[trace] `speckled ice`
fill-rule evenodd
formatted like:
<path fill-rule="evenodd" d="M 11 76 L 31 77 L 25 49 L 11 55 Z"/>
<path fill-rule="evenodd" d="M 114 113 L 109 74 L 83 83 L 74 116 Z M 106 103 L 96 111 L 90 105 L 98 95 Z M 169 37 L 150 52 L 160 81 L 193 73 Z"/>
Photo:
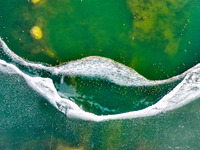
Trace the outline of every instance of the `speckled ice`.
<path fill-rule="evenodd" d="M 32 88 L 44 97 L 55 107 L 60 111 L 64 113 L 67 117 L 81 119 L 85 120 L 100 121 L 118 119 L 135 118 L 139 117 L 152 116 L 160 113 L 169 111 L 183 106 L 196 99 L 200 98 L 200 64 L 198 64 L 184 73 L 169 79 L 160 81 L 151 81 L 138 74 L 136 71 L 110 59 L 99 57 L 89 57 L 67 63 L 58 67 L 50 67 L 39 64 L 28 62 L 24 60 L 12 52 L 2 40 L 0 40 L 1 50 L 1 55 L 5 55 L 10 58 L 12 63 L 9 63 L 5 61 L 0 59 L 0 71 L 9 74 L 15 74 L 25 79 L 26 83 Z M 75 76 L 79 75 L 89 77 L 106 79 L 116 84 L 128 86 L 149 85 L 161 84 L 178 80 L 182 79 L 181 83 L 178 84 L 171 92 L 166 95 L 159 101 L 155 104 L 149 107 L 142 110 L 125 113 L 121 114 L 100 116 L 90 113 L 84 111 L 80 108 L 75 103 L 68 99 L 61 98 L 58 93 L 54 86 L 52 79 L 48 78 L 44 78 L 39 76 L 32 76 L 24 71 L 21 71 L 17 66 L 20 65 L 26 67 L 31 73 L 35 70 L 44 70 L 51 73 L 55 75 L 70 76 Z"/>

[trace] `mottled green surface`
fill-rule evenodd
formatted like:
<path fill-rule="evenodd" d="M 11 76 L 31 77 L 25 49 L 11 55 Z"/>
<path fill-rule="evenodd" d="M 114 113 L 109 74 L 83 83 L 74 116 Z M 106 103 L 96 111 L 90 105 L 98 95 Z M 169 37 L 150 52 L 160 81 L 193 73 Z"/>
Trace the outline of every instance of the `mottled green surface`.
<path fill-rule="evenodd" d="M 88 56 L 95 55 L 107 57 L 111 58 L 133 68 L 141 74 L 150 79 L 162 79 L 179 74 L 200 61 L 199 50 L 200 43 L 198 38 L 200 35 L 199 28 L 200 18 L 199 0 L 180 0 L 176 1 L 168 0 L 161 1 L 153 0 L 148 1 L 128 0 L 82 0 L 59 0 L 55 1 L 49 0 L 43 0 L 35 5 L 25 0 L 9 0 L 5 1 L 1 0 L 0 25 L 0 34 L 12 50 L 21 56 L 30 60 L 46 62 L 53 65 L 72 60 Z M 35 25 L 39 26 L 43 32 L 43 38 L 39 40 L 34 39 L 30 34 L 30 30 Z"/>
<path fill-rule="evenodd" d="M 29 60 L 45 62 L 53 65 L 80 58 L 93 55 L 108 57 L 133 68 L 145 77 L 152 79 L 161 79 L 170 77 L 180 73 L 194 65 L 200 62 L 199 52 L 200 22 L 200 2 L 197 0 L 176 0 L 178 1 L 166 0 L 160 1 L 152 0 L 148 1 L 144 0 L 139 1 L 135 0 L 81 0 L 42 0 L 38 4 L 34 5 L 26 0 L 0 0 L 0 35 L 12 50 L 19 55 Z M 70 119 L 50 105 L 47 101 L 27 85 L 23 78 L 16 75 L 11 75 L 0 73 L 0 150 L 9 149 L 10 150 L 20 149 L 24 150 L 29 149 L 36 150 L 40 149 L 65 150 L 91 150 L 107 150 L 130 150 L 181 149 L 185 150 L 192 149 L 199 149 L 200 132 L 199 127 L 200 126 L 199 99 L 181 108 L 154 116 L 141 118 L 102 122 L 93 122 Z M 151 87 L 125 87 L 116 85 L 104 80 L 93 80 L 95 79 L 76 77 L 78 78 L 65 78 L 63 83 L 67 83 L 66 92 L 71 100 L 82 106 L 84 110 L 98 114 L 109 114 L 127 112 L 144 108 L 155 103 L 175 86 L 179 82 L 168 85 L 163 85 Z M 42 29 L 43 37 L 39 40 L 35 39 L 31 36 L 30 31 L 33 26 L 38 26 Z M 117 111 L 102 112 L 98 107 L 93 107 L 89 102 L 94 100 L 98 104 Z M 55 85 L 60 82 L 60 77 L 59 80 L 54 80 Z M 60 87 L 56 86 L 59 93 Z M 146 100 L 140 103 L 142 99 Z"/>

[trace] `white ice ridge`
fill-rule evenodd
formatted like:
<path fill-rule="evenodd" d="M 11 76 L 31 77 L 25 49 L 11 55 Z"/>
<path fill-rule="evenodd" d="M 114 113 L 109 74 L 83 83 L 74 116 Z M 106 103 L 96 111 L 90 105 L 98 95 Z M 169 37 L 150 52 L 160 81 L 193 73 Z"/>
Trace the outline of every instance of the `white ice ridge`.
<path fill-rule="evenodd" d="M 51 73 L 52 74 L 66 76 L 74 77 L 75 76 L 81 76 L 104 79 L 119 85 L 126 86 L 133 86 L 152 85 L 168 83 L 181 79 L 183 79 L 186 74 L 186 72 L 180 75 L 166 80 L 158 81 L 152 81 L 147 79 L 139 74 L 134 70 L 120 63 L 114 61 L 110 59 L 102 57 L 92 56 L 81 59 L 74 61 L 69 62 L 58 67 L 54 67 L 44 66 L 43 64 L 33 63 L 25 60 L 18 56 L 8 48 L 6 44 L 0 39 L 0 44 L 2 47 L 2 54 L 5 55 L 16 65 L 24 66 L 24 68 L 28 68 L 30 70 L 44 70 Z"/>
<path fill-rule="evenodd" d="M 67 117 L 71 118 L 75 118 L 85 120 L 98 121 L 102 121 L 118 119 L 122 119 L 142 117 L 151 116 L 181 107 L 186 104 L 199 98 L 200 98 L 200 64 L 199 64 L 180 75 L 167 80 L 159 81 L 150 81 L 146 79 L 133 70 L 119 63 L 113 61 L 109 59 L 98 57 L 91 57 L 71 62 L 68 63 L 57 68 L 55 67 L 47 67 L 40 64 L 35 64 L 24 60 L 12 52 L 6 45 L 3 41 L 0 41 L 3 48 L 4 53 L 9 56 L 13 60 L 13 64 L 8 63 L 5 61 L 0 59 L 0 71 L 10 74 L 17 74 L 25 79 L 28 85 L 44 97 L 55 107 L 60 111 L 64 113 Z M 153 105 L 147 108 L 138 111 L 134 111 L 126 113 L 113 115 L 98 116 L 94 114 L 86 112 L 81 109 L 73 102 L 68 99 L 61 98 L 58 94 L 54 86 L 52 79 L 48 78 L 37 77 L 29 75 L 23 72 L 17 68 L 18 63 L 26 67 L 29 67 L 33 69 L 43 69 L 48 70 L 55 74 L 69 75 L 71 76 L 82 75 L 92 77 L 101 77 L 105 79 L 108 79 L 117 84 L 128 85 L 140 85 L 142 84 L 147 85 L 160 84 L 168 82 L 172 82 L 180 78 L 183 78 L 182 82 L 177 85 L 172 91 L 163 97 L 160 101 Z M 102 72 L 98 71 L 99 68 Z M 115 80 L 116 77 L 119 80 Z M 74 67 L 75 70 L 73 70 L 73 65 Z"/>

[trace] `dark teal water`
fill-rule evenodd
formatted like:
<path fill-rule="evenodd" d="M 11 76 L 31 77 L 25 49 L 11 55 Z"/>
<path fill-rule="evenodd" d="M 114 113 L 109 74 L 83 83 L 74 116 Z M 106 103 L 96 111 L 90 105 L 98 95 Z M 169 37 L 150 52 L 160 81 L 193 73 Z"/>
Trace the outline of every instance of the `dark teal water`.
<path fill-rule="evenodd" d="M 82 77 L 71 78 L 66 76 L 64 79 L 64 83 L 60 83 L 60 79 L 54 80 L 55 88 L 56 86 L 57 91 L 61 93 L 61 97 L 68 98 L 77 104 L 84 110 L 88 112 L 91 112 L 98 115 L 107 115 L 124 113 L 143 109 L 156 103 L 167 94 L 182 81 L 178 80 L 173 82 L 162 84 L 145 86 L 147 85 L 135 86 L 123 86 L 112 83 L 106 80 L 98 79 L 94 79 Z M 67 93 L 65 94 L 62 93 Z"/>
<path fill-rule="evenodd" d="M 184 149 L 198 149 L 200 145 L 199 144 L 200 131 L 199 130 L 199 109 L 200 105 L 198 99 L 191 103 L 181 108 L 154 116 L 149 117 L 102 122 L 94 122 L 69 119 L 63 114 L 58 111 L 43 98 L 30 88 L 23 79 L 16 75 L 0 74 L 0 85 L 1 92 L 0 93 L 0 149 L 12 149 L 10 150 L 20 149 L 25 150 L 30 149 L 35 150 L 39 149 L 50 150 L 48 149 L 57 150 L 63 150 L 68 149 L 77 150 L 88 150 L 93 149 L 97 150 L 106 149 L 123 149 L 127 150 L 132 149 L 138 150 L 145 149 L 151 150 L 160 149 L 177 149 L 177 147 Z"/>

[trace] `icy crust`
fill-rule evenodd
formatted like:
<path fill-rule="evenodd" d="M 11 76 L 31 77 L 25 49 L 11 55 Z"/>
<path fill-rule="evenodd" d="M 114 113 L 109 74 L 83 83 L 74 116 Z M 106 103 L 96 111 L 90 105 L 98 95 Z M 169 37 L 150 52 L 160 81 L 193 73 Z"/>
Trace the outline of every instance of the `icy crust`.
<path fill-rule="evenodd" d="M 126 86 L 134 86 L 153 85 L 169 83 L 174 82 L 172 81 L 183 79 L 186 73 L 166 80 L 158 81 L 152 81 L 147 79 L 139 74 L 134 70 L 120 63 L 119 63 L 107 58 L 95 56 L 92 56 L 81 59 L 74 61 L 69 62 L 58 67 L 52 67 L 37 63 L 34 63 L 26 61 L 11 51 L 4 42 L 0 39 L 0 47 L 2 47 L 2 49 L 0 49 L 0 54 L 8 60 L 17 66 L 22 66 L 27 69 L 30 73 L 39 75 L 45 71 L 48 72 L 52 75 L 70 76 L 71 77 L 80 76 L 96 78 L 100 78 L 119 85 Z"/>
<path fill-rule="evenodd" d="M 67 117 L 93 121 L 102 121 L 118 119 L 122 119 L 142 117 L 151 116 L 181 107 L 186 104 L 199 98 L 200 98 L 200 64 L 199 64 L 180 75 L 166 80 L 158 81 L 151 81 L 146 79 L 133 70 L 119 63 L 113 61 L 109 59 L 98 57 L 90 57 L 68 63 L 59 67 L 51 67 L 45 66 L 41 64 L 35 64 L 24 60 L 12 52 L 6 45 L 3 41 L 0 41 L 2 48 L 2 54 L 7 56 L 11 60 L 12 64 L 0 59 L 0 71 L 9 74 L 16 74 L 25 79 L 28 85 L 44 97 L 55 107 L 60 111 L 64 113 Z M 86 112 L 79 108 L 75 103 L 68 99 L 62 98 L 59 96 L 57 91 L 54 86 L 52 79 L 43 77 L 33 76 L 28 73 L 23 72 L 17 67 L 18 65 L 23 66 L 30 69 L 30 72 L 33 73 L 35 69 L 44 70 L 48 71 L 54 74 L 74 76 L 80 75 L 81 76 L 96 77 L 106 79 L 117 84 L 129 86 L 146 85 L 162 84 L 168 82 L 173 82 L 177 80 L 183 79 L 172 91 L 163 97 L 160 101 L 153 105 L 147 108 L 138 111 L 134 111 L 122 114 L 112 115 L 98 116 L 94 114 Z"/>

